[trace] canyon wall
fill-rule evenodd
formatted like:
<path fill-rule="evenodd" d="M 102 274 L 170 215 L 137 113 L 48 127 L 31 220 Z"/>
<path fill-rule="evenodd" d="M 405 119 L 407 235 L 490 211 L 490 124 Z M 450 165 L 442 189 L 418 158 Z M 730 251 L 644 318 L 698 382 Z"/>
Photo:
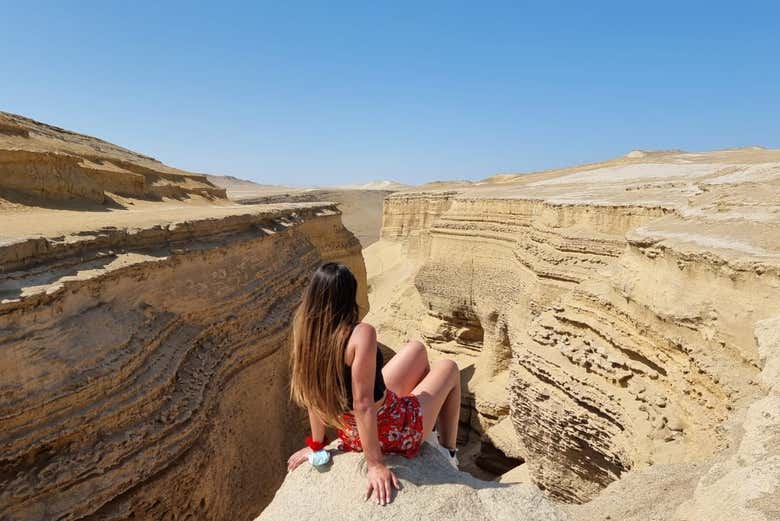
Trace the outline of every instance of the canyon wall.
<path fill-rule="evenodd" d="M 324 259 L 345 262 L 359 279 L 359 302 L 364 314 L 368 307 L 365 271 L 358 240 L 342 226 L 338 209 L 331 204 L 301 203 L 207 209 L 212 214 L 166 221 L 165 215 L 187 215 L 190 210 L 160 206 L 142 214 L 125 211 L 102 213 L 103 227 L 88 229 L 76 225 L 72 234 L 33 237 L 20 230 L 0 229 L 0 505 L 0 520 L 94 519 L 251 519 L 266 505 L 285 475 L 286 457 L 300 445 L 306 426 L 303 415 L 288 399 L 287 343 L 290 318 L 310 274 Z M 44 216 L 47 222 L 66 222 L 71 213 Z"/>
<path fill-rule="evenodd" d="M 392 192 L 387 190 L 371 189 L 294 189 L 266 188 L 259 184 L 255 190 L 251 191 L 245 186 L 252 186 L 248 181 L 242 185 L 243 191 L 231 190 L 228 184 L 228 195 L 231 199 L 247 204 L 262 204 L 283 202 L 316 201 L 331 201 L 337 203 L 342 214 L 342 221 L 345 227 L 353 233 L 359 240 L 364 248 L 378 240 L 380 231 L 383 212 L 383 199 Z M 221 178 L 211 177 L 217 184 L 221 182 Z"/>
<path fill-rule="evenodd" d="M 392 251 L 411 259 L 403 271 L 407 280 L 372 304 L 382 342 L 418 335 L 431 347 L 460 361 L 473 407 L 469 427 L 507 455 L 526 462 L 532 481 L 554 498 L 575 503 L 587 501 L 630 470 L 665 464 L 707 460 L 727 450 L 741 424 L 733 420 L 761 394 L 757 380 L 763 366 L 753 331 L 758 322 L 780 315 L 780 152 L 744 149 L 701 154 L 671 153 L 638 153 L 610 162 L 524 176 L 502 176 L 465 188 L 391 194 L 385 201 L 382 240 L 365 251 L 367 266 L 391 264 L 385 252 Z M 388 284 L 379 267 L 375 278 L 369 268 L 369 285 Z"/>
<path fill-rule="evenodd" d="M 289 404 L 287 354 L 289 321 L 310 273 L 324 260 L 344 261 L 358 277 L 361 317 L 376 326 L 383 350 L 420 337 L 432 349 L 430 358 L 449 357 L 459 362 L 464 385 L 460 434 L 462 468 L 503 475 L 500 484 L 442 471 L 432 454 L 411 463 L 393 460 L 406 481 L 419 489 L 400 510 L 369 511 L 378 519 L 400 512 L 446 514 L 454 500 L 479 515 L 532 515 L 542 505 L 555 520 L 564 516 L 530 486 L 504 486 L 511 482 L 532 482 L 550 496 L 568 503 L 566 515 L 578 520 L 617 519 L 733 519 L 764 521 L 780 513 L 780 419 L 777 383 L 780 312 L 780 152 L 755 148 L 699 153 L 637 151 L 612 161 L 529 175 L 502 174 L 479 182 L 431 183 L 423 189 L 397 191 L 384 200 L 381 239 L 363 250 L 334 203 L 237 204 L 204 176 L 179 170 L 111 143 L 0 112 L 0 520 L 252 519 L 268 504 L 285 477 L 285 460 L 308 430 L 303 412 Z M 324 497 L 321 504 L 293 504 L 300 488 L 311 485 L 312 469 L 305 466 L 283 488 L 268 518 L 329 508 L 338 515 L 345 498 Z M 342 471 L 329 477 L 338 485 L 356 480 L 359 458 L 339 456 Z M 354 191 L 356 227 L 368 224 L 360 189 Z"/>

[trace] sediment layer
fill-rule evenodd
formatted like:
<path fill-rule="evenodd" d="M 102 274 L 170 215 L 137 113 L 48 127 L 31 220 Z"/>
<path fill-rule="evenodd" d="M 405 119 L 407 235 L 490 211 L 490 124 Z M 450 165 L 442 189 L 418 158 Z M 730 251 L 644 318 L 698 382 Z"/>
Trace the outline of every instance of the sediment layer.
<path fill-rule="evenodd" d="M 402 245 L 399 253 L 413 259 L 408 282 L 384 296 L 381 334 L 423 337 L 430 346 L 464 362 L 467 391 L 473 395 L 472 428 L 507 454 L 526 460 L 533 482 L 558 499 L 577 503 L 589 500 L 627 471 L 665 463 L 703 460 L 721 453 L 733 440 L 728 421 L 761 394 L 756 381 L 763 366 L 753 331 L 758 322 L 780 315 L 780 156 L 776 151 L 744 149 L 697 154 L 677 153 L 637 154 L 610 162 L 524 176 L 500 176 L 468 187 L 392 194 L 385 201 L 382 240 L 366 251 L 368 265 L 373 251 L 388 251 L 392 242 Z"/>
<path fill-rule="evenodd" d="M 225 190 L 214 185 L 203 175 L 172 168 L 156 160 L 101 140 L 42 123 L 17 115 L 0 112 L 0 197 L 15 200 L 22 196 L 31 196 L 50 202 L 60 200 L 87 201 L 103 205 L 114 194 L 130 197 L 154 199 L 187 197 L 193 195 L 215 198 L 226 198 Z"/>
<path fill-rule="evenodd" d="M 306 426 L 301 414 L 288 400 L 287 346 L 289 321 L 308 277 L 323 259 L 347 263 L 359 279 L 359 304 L 367 309 L 365 273 L 358 240 L 342 226 L 338 209 L 329 204 L 301 203 L 288 205 L 242 206 L 240 214 L 135 227 L 115 226 L 56 237 L 4 238 L 0 295 L 0 518 L 9 520 L 92 519 L 250 519 L 261 511 L 284 476 L 286 456 L 300 443 Z"/>

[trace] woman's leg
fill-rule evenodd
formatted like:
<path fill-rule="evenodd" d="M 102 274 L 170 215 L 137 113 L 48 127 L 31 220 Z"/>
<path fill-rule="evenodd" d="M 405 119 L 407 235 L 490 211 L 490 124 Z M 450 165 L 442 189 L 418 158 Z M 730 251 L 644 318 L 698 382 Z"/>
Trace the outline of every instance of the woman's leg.
<path fill-rule="evenodd" d="M 430 369 L 425 346 L 420 342 L 416 340 L 407 343 L 382 369 L 382 374 L 387 388 L 394 392 L 398 396 L 408 395 L 414 388 L 428 373 Z"/>
<path fill-rule="evenodd" d="M 423 440 L 438 423 L 439 440 L 441 445 L 450 449 L 455 449 L 457 441 L 457 434 L 461 401 L 460 375 L 457 364 L 453 360 L 444 359 L 436 362 L 430 371 L 411 392 L 418 397 L 422 408 L 423 420 Z"/>

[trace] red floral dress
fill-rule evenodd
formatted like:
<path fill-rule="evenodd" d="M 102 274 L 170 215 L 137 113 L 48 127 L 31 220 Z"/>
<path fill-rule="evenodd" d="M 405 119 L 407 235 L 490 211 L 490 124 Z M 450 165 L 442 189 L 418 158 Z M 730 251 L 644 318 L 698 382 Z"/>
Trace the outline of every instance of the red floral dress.
<path fill-rule="evenodd" d="M 409 458 L 413 457 L 419 452 L 422 442 L 422 411 L 418 398 L 413 395 L 399 397 L 387 388 L 384 404 L 377 410 L 377 423 L 379 443 L 383 453 L 399 453 Z M 346 428 L 337 430 L 337 435 L 343 443 L 343 451 L 362 451 L 362 445 L 353 413 L 346 413 L 342 415 Z"/>

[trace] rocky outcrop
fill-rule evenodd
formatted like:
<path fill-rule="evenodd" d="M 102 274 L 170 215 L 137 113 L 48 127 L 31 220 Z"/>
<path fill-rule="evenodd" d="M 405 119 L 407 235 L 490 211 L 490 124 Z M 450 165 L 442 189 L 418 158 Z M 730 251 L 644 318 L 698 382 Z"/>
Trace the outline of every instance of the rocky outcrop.
<path fill-rule="evenodd" d="M 691 498 L 677 509 L 674 519 L 681 521 L 694 521 L 700 519 L 723 521 L 738 519 L 745 521 L 767 521 L 780 518 L 780 316 L 757 323 L 756 332 L 760 359 L 763 369 L 758 379 L 762 390 L 765 394 L 747 408 L 744 419 L 738 431 L 741 435 L 734 445 L 734 450 L 730 450 L 702 475 Z"/>
<path fill-rule="evenodd" d="M 84 229 L 82 212 L 58 212 L 61 228 L 73 224 L 72 234 L 30 237 L 17 225 L 18 236 L 3 228 L 0 252 L 0 498 L 0 520 L 103 519 L 250 519 L 265 506 L 284 476 L 286 458 L 303 437 L 305 421 L 288 400 L 287 342 L 290 318 L 310 274 L 322 260 L 339 260 L 349 265 L 359 279 L 359 305 L 367 309 L 365 273 L 358 240 L 342 226 L 338 209 L 331 204 L 302 203 L 282 205 L 187 208 L 181 206 L 102 213 L 102 228 Z M 40 212 L 30 214 L 33 223 Z"/>
<path fill-rule="evenodd" d="M 727 420 L 726 424 L 731 424 L 729 447 L 715 458 L 707 461 L 657 465 L 629 472 L 608 487 L 595 499 L 587 504 L 568 506 L 567 510 L 573 518 L 579 521 L 600 521 L 604 519 L 619 519 L 627 521 L 697 521 L 703 519 L 714 521 L 746 520 L 751 521 L 768 521 L 780 518 L 780 394 L 780 317 L 760 321 L 755 328 L 762 371 L 758 380 L 763 394 L 748 407 Z"/>
<path fill-rule="evenodd" d="M 348 263 L 359 279 L 359 303 L 372 324 L 376 324 L 383 350 L 420 337 L 431 347 L 431 358 L 454 357 L 462 369 L 462 467 L 494 475 L 521 464 L 490 483 L 455 471 L 427 447 L 415 460 L 387 456 L 406 488 L 388 508 L 359 502 L 364 485 L 358 454 L 337 454 L 330 470 L 321 474 L 306 466 L 290 474 L 262 518 L 407 518 L 565 519 L 547 497 L 562 500 L 571 519 L 769 520 L 779 516 L 778 371 L 780 297 L 780 152 L 753 148 L 699 154 L 637 151 L 613 161 L 530 175 L 503 174 L 480 182 L 435 183 L 389 195 L 384 201 L 382 239 L 365 249 L 365 270 L 357 238 L 344 227 L 340 207 L 330 202 L 237 205 L 203 176 L 182 172 L 113 144 L 0 112 L 0 519 L 252 519 L 265 507 L 284 478 L 285 460 L 307 430 L 302 413 L 288 402 L 287 336 L 290 318 L 309 274 L 324 259 Z"/>
<path fill-rule="evenodd" d="M 466 187 L 392 194 L 386 200 L 381 241 L 365 251 L 371 286 L 385 279 L 372 252 L 382 255 L 398 244 L 398 253 L 412 260 L 397 269 L 407 280 L 371 303 L 381 342 L 392 345 L 407 337 L 421 336 L 431 348 L 458 360 L 464 371 L 469 429 L 491 445 L 526 462 L 532 480 L 553 497 L 569 502 L 585 502 L 627 472 L 661 464 L 702 461 L 722 453 L 733 440 L 731 429 L 742 428 L 737 418 L 761 393 L 758 384 L 761 362 L 753 331 L 755 324 L 780 312 L 780 152 L 750 149 L 694 154 L 671 152 L 637 155 L 603 163 L 524 176 L 502 176 Z"/>
<path fill-rule="evenodd" d="M 564 521 L 568 519 L 533 486 L 518 484 L 511 485 L 477 480 L 466 473 L 457 471 L 435 450 L 424 444 L 423 449 L 417 457 L 410 459 L 393 455 L 386 456 L 387 463 L 400 479 L 402 489 L 395 493 L 392 503 L 382 506 L 362 499 L 366 489 L 365 466 L 359 453 L 336 453 L 329 467 L 322 471 L 305 463 L 288 475 L 272 502 L 255 521 L 270 521 L 296 519 L 327 521 L 374 520 L 469 521 L 473 520 L 504 521 Z"/>
<path fill-rule="evenodd" d="M 207 180 L 206 176 L 172 168 L 156 160 L 92 137 L 79 134 L 16 115 L 0 112 L 0 197 L 15 200 L 22 196 L 31 196 L 46 200 L 77 200 L 103 204 L 113 194 L 138 198 L 180 198 L 195 195 L 208 198 L 226 198 L 225 190 L 217 187 Z"/>

